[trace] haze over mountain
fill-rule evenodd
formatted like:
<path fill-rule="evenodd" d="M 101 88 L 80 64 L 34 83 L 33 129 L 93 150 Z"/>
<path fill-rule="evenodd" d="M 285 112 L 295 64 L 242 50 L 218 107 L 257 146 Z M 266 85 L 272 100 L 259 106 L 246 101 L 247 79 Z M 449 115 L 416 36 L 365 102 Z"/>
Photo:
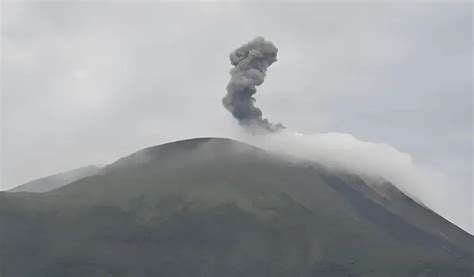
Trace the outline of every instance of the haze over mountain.
<path fill-rule="evenodd" d="M 336 132 L 373 144 L 383 143 L 408 154 L 418 167 L 443 176 L 447 183 L 418 182 L 422 193 L 412 195 L 434 199 L 429 207 L 472 233 L 472 140 L 472 3 L 407 3 L 379 4 L 319 3 L 267 3 L 257 4 L 235 2 L 231 5 L 211 3 L 176 3 L 148 1 L 136 3 L 115 2 L 43 3 L 2 1 L 2 30 L 2 162 L 1 191 L 43 176 L 44 172 L 54 173 L 89 164 L 105 164 L 137 149 L 169 141 L 200 136 L 237 137 L 232 135 L 238 124 L 220 103 L 226 92 L 225 87 L 232 78 L 227 72 L 236 66 L 228 61 L 229 53 L 258 35 L 263 35 L 278 48 L 278 61 L 268 67 L 265 81 L 259 88 L 255 105 L 271 123 L 282 122 L 287 129 L 309 137 Z M 261 75 L 253 70 L 244 76 L 256 78 L 246 88 L 261 80 Z M 375 165 L 385 165 L 392 158 L 382 157 Z M 258 112 L 251 108 L 251 115 L 258 116 Z M 234 55 L 234 60 L 240 61 L 240 55 Z"/>
<path fill-rule="evenodd" d="M 41 172 L 58 172 L 84 164 L 109 162 L 138 149 L 166 141 L 176 141 L 143 149 L 102 168 L 87 168 L 45 177 L 0 194 L 0 276 L 26 277 L 31 276 L 323 276 L 452 277 L 474 276 L 474 241 L 472 219 L 472 4 L 410 4 L 289 3 L 255 4 L 239 3 L 101 3 L 3 3 L 2 40 L 2 128 L 2 188 L 34 178 Z M 246 40 L 262 33 L 273 42 L 259 36 L 242 45 Z M 224 61 L 230 48 L 229 63 Z M 225 72 L 230 67 L 230 80 Z"/>
<path fill-rule="evenodd" d="M 473 257 L 474 241 L 473 237 L 441 217 L 412 200 L 382 178 L 364 179 L 353 173 L 330 169 L 314 162 L 283 157 L 237 141 L 217 138 L 198 138 L 161 145 L 144 149 L 102 168 L 98 173 L 47 193 L 0 192 L 0 275 L 5 276 L 309 276 L 469 276 L 474 275 Z"/>

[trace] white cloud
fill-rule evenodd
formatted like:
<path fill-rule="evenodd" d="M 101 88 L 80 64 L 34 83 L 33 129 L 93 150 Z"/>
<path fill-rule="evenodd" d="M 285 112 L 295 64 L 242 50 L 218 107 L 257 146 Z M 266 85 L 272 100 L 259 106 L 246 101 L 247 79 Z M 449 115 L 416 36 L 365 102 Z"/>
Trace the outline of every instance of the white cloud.
<path fill-rule="evenodd" d="M 401 152 L 389 144 L 363 141 L 345 133 L 322 133 L 309 135 L 285 130 L 285 131 L 259 136 L 245 135 L 241 138 L 249 143 L 274 152 L 320 163 L 333 168 L 345 169 L 363 176 L 379 176 L 383 177 L 409 196 L 472 233 L 472 225 L 469 206 L 465 203 L 455 201 L 463 198 L 466 192 L 462 189 L 456 190 L 456 184 L 452 184 L 447 176 L 414 162 L 410 154 Z"/>

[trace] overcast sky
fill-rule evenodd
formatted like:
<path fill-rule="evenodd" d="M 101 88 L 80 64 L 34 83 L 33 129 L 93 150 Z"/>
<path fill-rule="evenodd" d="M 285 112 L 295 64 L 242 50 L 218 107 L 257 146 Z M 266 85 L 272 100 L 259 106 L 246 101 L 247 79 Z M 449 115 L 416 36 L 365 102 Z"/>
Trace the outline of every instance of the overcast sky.
<path fill-rule="evenodd" d="M 230 136 L 238 126 L 221 104 L 230 75 L 229 52 L 258 35 L 264 36 L 279 48 L 278 61 L 270 68 L 264 85 L 258 89 L 257 104 L 271 120 L 303 133 L 340 132 L 349 133 L 363 140 L 387 143 L 404 152 L 410 153 L 415 161 L 450 177 L 453 190 L 462 192 L 460 199 L 447 199 L 461 202 L 468 211 L 460 219 L 467 227 L 472 219 L 473 128 L 472 123 L 472 4 L 468 2 L 453 4 L 327 4 L 317 3 L 283 4 L 203 3 L 199 4 L 66 2 L 44 3 L 2 3 L 1 81 L 2 134 L 1 189 L 7 189 L 37 178 L 90 164 L 106 164 L 142 148 L 172 140 L 201 136 Z"/>

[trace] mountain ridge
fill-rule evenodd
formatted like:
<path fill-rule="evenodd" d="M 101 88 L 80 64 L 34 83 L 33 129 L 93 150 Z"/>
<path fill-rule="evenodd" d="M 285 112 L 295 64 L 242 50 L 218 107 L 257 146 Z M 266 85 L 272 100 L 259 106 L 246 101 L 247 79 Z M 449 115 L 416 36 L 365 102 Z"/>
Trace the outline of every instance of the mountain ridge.
<path fill-rule="evenodd" d="M 50 191 L 58 188 L 85 177 L 98 173 L 101 167 L 93 165 L 86 166 L 51 175 L 33 180 L 23 184 L 19 185 L 8 190 L 10 192 L 31 192 L 38 193 Z"/>

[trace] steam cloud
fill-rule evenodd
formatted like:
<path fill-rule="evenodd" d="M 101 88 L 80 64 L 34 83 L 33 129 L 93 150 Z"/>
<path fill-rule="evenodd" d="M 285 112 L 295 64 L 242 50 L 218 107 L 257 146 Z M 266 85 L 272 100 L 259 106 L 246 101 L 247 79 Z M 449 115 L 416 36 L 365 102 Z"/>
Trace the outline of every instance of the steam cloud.
<path fill-rule="evenodd" d="M 447 205 L 447 199 L 462 199 L 464 191 L 455 189 L 452 180 L 441 172 L 435 171 L 416 161 L 409 153 L 401 152 L 391 145 L 384 143 L 376 143 L 359 139 L 347 133 L 322 133 L 304 134 L 286 129 L 279 132 L 265 134 L 257 136 L 247 133 L 240 133 L 237 139 L 274 153 L 282 154 L 289 158 L 293 157 L 299 160 L 314 161 L 322 164 L 331 169 L 347 171 L 356 174 L 365 180 L 374 190 L 382 193 L 385 191 L 383 186 L 388 181 L 404 193 L 422 205 L 426 206 L 473 234 L 471 217 L 460 211 L 470 211 L 470 206 L 466 206 L 466 203 L 453 201 Z"/>
<path fill-rule="evenodd" d="M 236 66 L 230 70 L 231 79 L 227 87 L 227 93 L 222 102 L 226 109 L 230 111 L 234 117 L 238 120 L 241 126 L 272 132 L 285 128 L 281 123 L 275 124 L 272 123 L 262 117 L 262 111 L 254 105 L 255 100 L 254 95 L 257 91 L 256 86 L 263 84 L 266 74 L 267 68 L 277 60 L 277 54 L 278 50 L 271 41 L 267 41 L 262 37 L 258 37 L 230 53 L 230 58 L 231 64 Z"/>

